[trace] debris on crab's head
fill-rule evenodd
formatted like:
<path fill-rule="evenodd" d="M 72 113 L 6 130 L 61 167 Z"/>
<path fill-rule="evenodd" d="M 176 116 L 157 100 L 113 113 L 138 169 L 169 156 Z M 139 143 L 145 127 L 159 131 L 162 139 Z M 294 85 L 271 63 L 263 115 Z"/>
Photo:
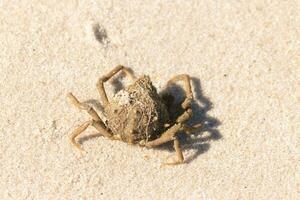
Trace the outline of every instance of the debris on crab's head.
<path fill-rule="evenodd" d="M 164 129 L 164 124 L 169 121 L 169 116 L 166 107 L 161 99 L 157 93 L 156 88 L 152 84 L 151 79 L 147 76 L 143 76 L 136 80 L 133 84 L 118 92 L 113 98 L 109 104 L 105 109 L 107 120 L 107 124 L 113 133 L 113 134 L 120 135 L 122 140 L 129 143 L 135 143 L 144 140 L 148 141 L 157 138 Z"/>

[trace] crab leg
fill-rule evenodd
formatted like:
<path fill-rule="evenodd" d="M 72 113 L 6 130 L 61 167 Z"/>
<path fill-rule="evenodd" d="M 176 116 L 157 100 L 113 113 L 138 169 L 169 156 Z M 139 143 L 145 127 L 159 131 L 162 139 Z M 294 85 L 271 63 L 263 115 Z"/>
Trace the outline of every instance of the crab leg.
<path fill-rule="evenodd" d="M 181 104 L 183 109 L 187 109 L 190 105 L 192 100 L 193 100 L 193 93 L 192 93 L 190 81 L 191 81 L 189 75 L 185 74 L 181 74 L 174 77 L 168 81 L 167 86 L 168 86 L 174 83 L 175 82 L 179 81 L 183 81 L 184 85 L 184 89 L 186 94 L 186 98 L 182 104 Z"/>
<path fill-rule="evenodd" d="M 178 117 L 175 124 L 164 132 L 160 137 L 152 141 L 146 142 L 145 145 L 147 147 L 153 147 L 158 146 L 164 143 L 171 141 L 175 139 L 175 134 L 180 131 L 184 129 L 184 125 L 182 123 L 188 120 L 192 115 L 192 109 L 187 109 L 182 115 Z"/>
<path fill-rule="evenodd" d="M 132 72 L 127 68 L 121 65 L 119 65 L 116 67 L 110 72 L 106 75 L 99 78 L 97 84 L 98 91 L 100 95 L 100 97 L 104 107 L 109 103 L 107 95 L 104 87 L 104 83 L 110 79 L 113 76 L 120 71 L 123 70 L 127 76 L 134 80 L 135 78 Z"/>
<path fill-rule="evenodd" d="M 181 149 L 179 140 L 176 138 L 174 141 L 174 145 L 173 145 L 176 152 L 177 160 L 173 161 L 174 162 L 163 163 L 162 166 L 165 165 L 175 165 L 183 163 L 184 159 L 183 154 Z"/>
<path fill-rule="evenodd" d="M 184 159 L 182 153 L 180 146 L 180 142 L 179 141 L 176 137 L 176 133 L 180 131 L 185 129 L 185 125 L 182 123 L 188 120 L 192 115 L 192 109 L 187 109 L 182 115 L 178 117 L 175 124 L 163 133 L 160 137 L 155 140 L 147 142 L 144 145 L 147 147 L 153 147 L 158 146 L 165 143 L 173 140 L 174 142 L 174 148 L 176 152 L 177 158 L 177 160 L 173 162 L 169 163 L 164 163 L 167 165 L 174 165 L 182 163 Z"/>
<path fill-rule="evenodd" d="M 113 134 L 110 132 L 94 109 L 90 106 L 84 103 L 79 102 L 77 98 L 71 93 L 67 93 L 69 94 L 67 95 L 70 100 L 70 102 L 78 108 L 78 109 L 85 110 L 90 114 L 93 119 L 84 123 L 80 126 L 71 134 L 70 139 L 71 143 L 77 148 L 80 150 L 82 150 L 82 149 L 79 144 L 75 142 L 76 137 L 80 135 L 83 131 L 87 129 L 87 127 L 91 125 L 95 127 L 101 135 L 106 137 L 111 138 Z"/>
<path fill-rule="evenodd" d="M 84 103 L 79 102 L 77 98 L 71 93 L 68 93 L 67 96 L 69 99 L 71 104 L 72 104 L 77 107 L 77 108 L 81 110 L 85 110 L 90 114 L 93 119 L 93 120 L 98 121 L 100 121 L 101 120 L 99 116 L 94 109 L 90 106 Z"/>
<path fill-rule="evenodd" d="M 92 124 L 92 120 L 91 120 L 89 121 L 88 121 L 84 123 L 74 130 L 74 131 L 70 136 L 69 138 L 72 145 L 76 148 L 82 152 L 84 151 L 78 143 L 77 144 L 75 140 L 77 136 L 78 136 L 84 131 Z"/>
<path fill-rule="evenodd" d="M 158 146 L 167 142 L 171 141 L 175 139 L 175 134 L 181 130 L 182 126 L 181 124 L 176 124 L 174 125 L 167 130 L 158 138 L 152 141 L 146 142 L 145 145 L 147 147 L 153 147 Z"/>

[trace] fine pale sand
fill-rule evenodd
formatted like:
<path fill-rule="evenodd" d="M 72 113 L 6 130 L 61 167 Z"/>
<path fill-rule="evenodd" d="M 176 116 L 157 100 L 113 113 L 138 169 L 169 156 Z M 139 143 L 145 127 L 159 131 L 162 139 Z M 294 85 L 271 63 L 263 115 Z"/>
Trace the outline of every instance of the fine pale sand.
<path fill-rule="evenodd" d="M 50 0 L 12 1 L 0 0 L 0 152 L 0 199 L 178 199 L 230 200 L 235 199 L 298 199 L 300 190 L 299 162 L 300 98 L 300 33 L 299 0 L 281 1 L 212 1 L 198 0 L 154 1 Z M 177 74 L 186 73 L 192 76 L 193 91 L 197 100 L 193 107 L 195 112 L 193 122 L 203 122 L 204 129 L 190 138 L 181 138 L 186 164 L 172 167 L 160 167 L 161 163 L 174 155 L 173 149 L 167 145 L 154 149 L 148 149 L 96 136 L 96 130 L 90 127 L 79 140 L 87 153 L 81 156 L 69 143 L 68 137 L 75 127 L 91 118 L 85 113 L 68 104 L 66 93 L 72 91 L 80 100 L 85 101 L 101 112 L 98 93 L 95 86 L 98 78 L 111 70 L 118 63 L 132 68 L 136 75 L 148 74 L 159 91 L 163 89 L 167 80 Z M 115 88 L 108 83 L 106 87 L 111 97 Z"/>

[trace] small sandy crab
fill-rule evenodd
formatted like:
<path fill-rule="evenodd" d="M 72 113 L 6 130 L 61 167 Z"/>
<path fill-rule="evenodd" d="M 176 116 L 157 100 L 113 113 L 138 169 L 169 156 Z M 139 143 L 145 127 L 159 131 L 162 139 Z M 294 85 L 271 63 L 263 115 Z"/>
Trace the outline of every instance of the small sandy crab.
<path fill-rule="evenodd" d="M 170 162 L 164 164 L 173 165 L 183 163 L 184 159 L 177 134 L 183 131 L 188 134 L 200 128 L 200 125 L 193 126 L 189 126 L 185 123 L 192 115 L 191 103 L 193 100 L 193 96 L 190 83 L 190 77 L 185 74 L 178 75 L 168 81 L 167 86 L 181 80 L 184 83 L 185 99 L 181 104 L 179 108 L 183 111 L 177 116 L 171 116 L 172 107 L 166 102 L 171 98 L 170 94 L 161 97 L 157 92 L 155 87 L 153 86 L 149 77 L 144 75 L 136 79 L 132 72 L 126 67 L 119 65 L 106 75 L 100 78 L 97 83 L 97 88 L 99 92 L 106 119 L 104 122 L 93 108 L 85 103 L 79 102 L 72 93 L 68 93 L 68 97 L 73 105 L 82 110 L 86 110 L 92 119 L 82 124 L 71 134 L 70 139 L 71 143 L 77 148 L 82 151 L 81 146 L 74 140 L 90 125 L 98 130 L 99 134 L 110 139 L 114 139 L 121 140 L 127 143 L 134 144 L 139 144 L 140 146 L 155 147 L 173 140 L 177 158 Z M 104 83 L 114 76 L 118 71 L 122 71 L 133 80 L 132 84 L 117 92 L 111 100 L 109 101 L 104 88 Z"/>

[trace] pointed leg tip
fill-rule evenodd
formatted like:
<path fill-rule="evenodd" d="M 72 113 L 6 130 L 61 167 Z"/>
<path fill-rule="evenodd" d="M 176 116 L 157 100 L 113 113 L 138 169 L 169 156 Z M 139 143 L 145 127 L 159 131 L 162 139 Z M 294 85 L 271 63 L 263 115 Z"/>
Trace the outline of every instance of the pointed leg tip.
<path fill-rule="evenodd" d="M 71 104 L 75 104 L 75 106 L 78 102 L 77 98 L 70 92 L 68 93 L 66 94 L 68 95 L 66 95 Z"/>
<path fill-rule="evenodd" d="M 167 159 L 167 161 L 161 164 L 161 167 L 172 166 L 183 164 L 185 163 L 184 160 L 181 160 L 177 158 L 178 159 L 174 158 L 171 158 L 173 159 Z"/>
<path fill-rule="evenodd" d="M 77 149 L 79 153 L 80 151 L 80 155 L 81 154 L 85 155 L 87 152 L 78 144 L 71 144 L 75 147 L 76 151 Z"/>
<path fill-rule="evenodd" d="M 177 166 L 185 163 L 182 161 L 176 161 L 174 162 L 168 162 L 162 163 L 160 167 L 163 168 L 163 167 L 172 166 Z"/>
<path fill-rule="evenodd" d="M 81 146 L 81 145 L 75 142 L 74 138 L 70 137 L 69 139 L 72 146 L 77 150 L 78 150 L 78 152 L 82 153 L 86 153 L 86 152 Z"/>

